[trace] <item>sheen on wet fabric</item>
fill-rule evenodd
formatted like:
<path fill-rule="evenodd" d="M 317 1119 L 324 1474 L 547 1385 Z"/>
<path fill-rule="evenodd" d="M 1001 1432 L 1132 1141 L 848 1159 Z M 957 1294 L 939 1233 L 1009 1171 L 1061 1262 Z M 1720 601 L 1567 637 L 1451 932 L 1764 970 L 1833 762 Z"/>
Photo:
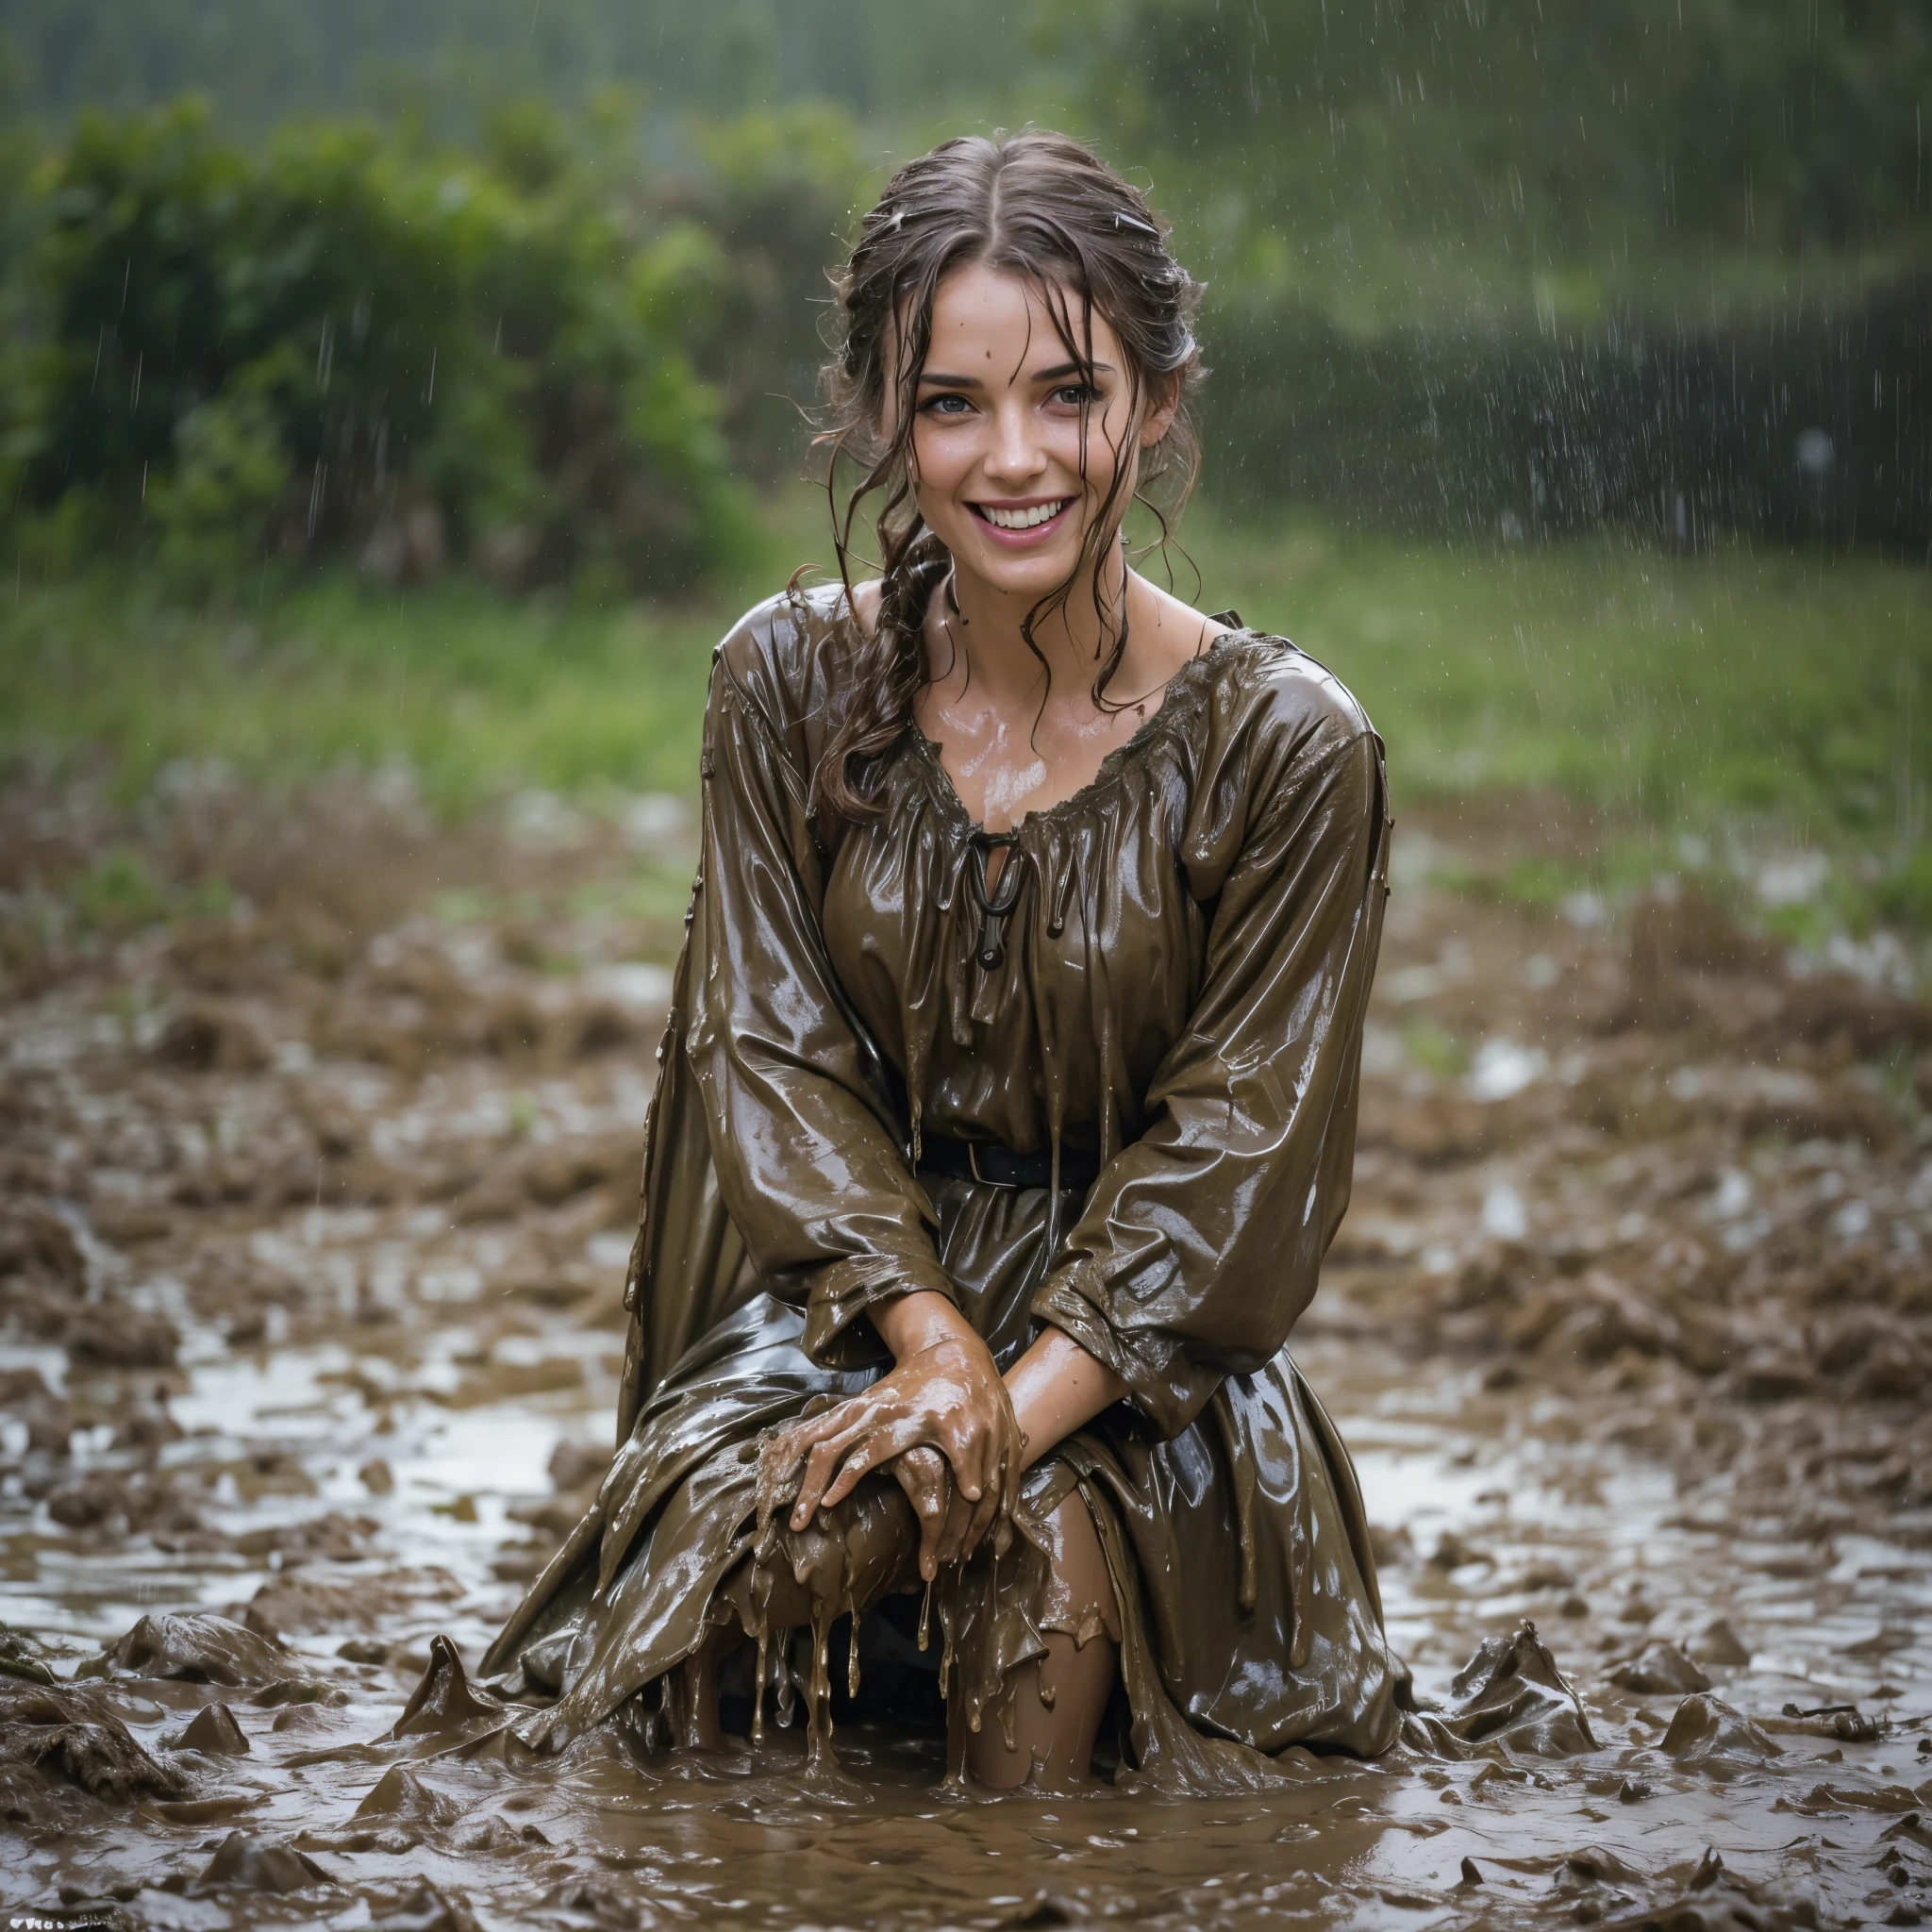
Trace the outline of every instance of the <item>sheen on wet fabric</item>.
<path fill-rule="evenodd" d="M 986 850 L 929 742 L 909 730 L 874 773 L 877 816 L 825 839 L 806 808 L 842 629 L 833 594 L 791 592 L 756 608 L 719 647 L 706 724 L 704 846 L 649 1128 L 617 1457 L 596 1501 L 500 1634 L 485 1664 L 557 1699 L 523 1724 L 525 1741 L 553 1747 L 620 1712 L 699 1645 L 731 1573 L 752 1559 L 761 1432 L 864 1386 L 889 1360 L 865 1314 L 881 1299 L 921 1288 L 954 1300 L 1006 1370 L 1046 1323 L 1062 1328 L 1124 1381 L 1129 1394 L 1042 1461 L 1023 1487 L 1038 1516 L 1076 1491 L 1095 1519 L 1121 1610 L 1128 1760 L 1139 1775 L 1184 1790 L 1252 1789 L 1291 1745 L 1375 1755 L 1396 1739 L 1401 1668 L 1387 1647 L 1364 1512 L 1345 1447 L 1286 1350 L 1349 1198 L 1363 1020 L 1380 938 L 1391 834 L 1379 740 L 1340 682 L 1286 641 L 1233 628 L 1181 670 L 1145 723 L 1078 793 L 1018 824 L 992 900 L 968 881 Z M 980 1554 L 940 1582 L 952 1712 L 995 1705 L 1015 1661 L 1040 1652 L 1041 1566 Z M 940 1137 L 1084 1164 L 1091 1188 L 999 1186 L 922 1168 L 922 1144 Z"/>

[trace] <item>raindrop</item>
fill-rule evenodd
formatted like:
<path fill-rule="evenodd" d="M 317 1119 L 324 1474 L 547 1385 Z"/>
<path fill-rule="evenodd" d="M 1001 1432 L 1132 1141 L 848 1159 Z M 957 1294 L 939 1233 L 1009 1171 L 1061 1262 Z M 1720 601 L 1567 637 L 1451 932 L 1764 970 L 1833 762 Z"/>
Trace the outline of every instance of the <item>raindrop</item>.
<path fill-rule="evenodd" d="M 1823 428 L 1809 427 L 1801 432 L 1796 440 L 1795 453 L 1798 465 L 1807 473 L 1821 475 L 1830 468 L 1835 457 L 1835 448 L 1831 437 Z"/>
<path fill-rule="evenodd" d="M 1485 1233 L 1499 1241 L 1521 1241 L 1526 1237 L 1528 1230 L 1526 1208 L 1522 1196 L 1513 1186 L 1504 1181 L 1491 1186 L 1485 1194 L 1481 1213 L 1482 1227 Z"/>

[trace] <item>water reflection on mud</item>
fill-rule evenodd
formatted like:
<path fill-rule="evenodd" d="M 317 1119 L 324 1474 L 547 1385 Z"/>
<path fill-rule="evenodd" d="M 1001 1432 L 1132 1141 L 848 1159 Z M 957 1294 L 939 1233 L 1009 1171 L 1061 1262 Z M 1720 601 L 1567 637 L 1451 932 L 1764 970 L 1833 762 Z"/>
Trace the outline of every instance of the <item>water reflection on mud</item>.
<path fill-rule="evenodd" d="M 667 938 L 599 885 L 633 861 L 598 846 L 514 874 L 513 854 L 478 872 L 494 897 L 391 907 L 376 937 L 263 891 L 246 917 L 77 955 L 5 1007 L 0 1389 L 0 1891 L 9 1903 L 94 1902 L 151 1925 L 1058 1925 L 1107 1918 L 1172 1924 L 1914 1924 L 1932 1912 L 1932 1269 L 1931 1019 L 1912 999 L 1789 965 L 1686 894 L 1649 900 L 1616 932 L 1407 885 L 1396 893 L 1373 1031 L 1357 1200 L 1296 1356 L 1352 1442 L 1378 1534 L 1391 1627 L 1430 1705 L 1401 1751 L 1373 1766 L 1290 1754 L 1279 1789 L 1239 1800 L 1174 1801 L 1121 1788 L 992 1800 L 943 1788 L 941 1739 L 841 1724 L 837 1775 L 804 1776 L 802 1725 L 712 1758 L 667 1755 L 614 1726 L 541 1762 L 506 1748 L 495 1698 L 463 1674 L 600 1474 L 623 1335 L 618 1303 L 659 974 L 634 962 Z M 1550 1657 L 1581 1698 L 1535 1682 Z"/>

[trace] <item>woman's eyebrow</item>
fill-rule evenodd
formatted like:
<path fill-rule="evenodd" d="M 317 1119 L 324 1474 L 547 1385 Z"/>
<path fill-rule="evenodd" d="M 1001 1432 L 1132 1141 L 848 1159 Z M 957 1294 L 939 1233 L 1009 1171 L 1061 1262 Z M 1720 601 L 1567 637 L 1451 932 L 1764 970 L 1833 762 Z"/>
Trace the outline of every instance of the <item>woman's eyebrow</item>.
<path fill-rule="evenodd" d="M 1036 382 L 1051 382 L 1075 375 L 1084 376 L 1090 369 L 1092 374 L 1109 375 L 1115 373 L 1112 365 L 1096 360 L 1084 370 L 1080 364 L 1069 361 L 1034 373 L 1029 379 Z M 920 384 L 951 388 L 976 389 L 984 386 L 980 379 L 972 375 L 922 372 L 918 378 Z"/>

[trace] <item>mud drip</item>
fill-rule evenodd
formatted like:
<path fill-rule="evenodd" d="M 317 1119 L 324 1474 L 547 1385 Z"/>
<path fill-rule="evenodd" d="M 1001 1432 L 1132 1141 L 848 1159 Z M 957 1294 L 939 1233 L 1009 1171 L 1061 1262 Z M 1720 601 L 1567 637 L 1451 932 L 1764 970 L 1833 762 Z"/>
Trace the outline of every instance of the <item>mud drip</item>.
<path fill-rule="evenodd" d="M 774 1669 L 776 1681 L 775 1716 L 780 1726 L 789 1729 L 796 1723 L 797 1704 L 797 1682 L 789 1652 L 789 1642 L 780 1646 L 774 1658 Z M 788 1632 L 784 1635 L 789 1640 L 791 1633 Z"/>
<path fill-rule="evenodd" d="M 811 1630 L 811 1664 L 808 1700 L 808 1770 L 815 1771 L 837 1767 L 837 1759 L 832 1748 L 831 1683 L 828 1657 L 829 1628 L 836 1608 L 828 1600 L 816 1599 Z"/>
<path fill-rule="evenodd" d="M 752 1550 L 723 1585 L 713 1619 L 741 1631 L 756 1644 L 751 1740 L 756 1748 L 765 1742 L 764 1704 L 767 1686 L 777 1677 L 777 1722 L 788 1728 L 792 1718 L 795 1675 L 789 1660 L 792 1642 L 802 1635 L 809 1657 L 805 1677 L 808 1760 L 812 1769 L 837 1770 L 833 1746 L 831 1630 L 841 1615 L 850 1619 L 844 1674 L 846 1696 L 856 1698 L 861 1687 L 860 1637 L 864 1610 L 890 1586 L 908 1510 L 895 1483 L 870 1482 L 833 1510 L 821 1509 L 805 1530 L 792 1530 L 788 1518 L 797 1494 L 799 1470 L 776 1468 L 761 1457 L 756 1495 Z M 801 1596 L 808 1608 L 807 1624 L 788 1627 L 774 1624 L 774 1600 L 796 1603 Z"/>
<path fill-rule="evenodd" d="M 750 1739 L 755 1750 L 762 1747 L 765 1740 L 764 1712 L 767 1690 L 770 1685 L 769 1659 L 769 1631 L 760 1621 L 756 1633 L 757 1659 L 755 1673 L 754 1706 Z"/>

